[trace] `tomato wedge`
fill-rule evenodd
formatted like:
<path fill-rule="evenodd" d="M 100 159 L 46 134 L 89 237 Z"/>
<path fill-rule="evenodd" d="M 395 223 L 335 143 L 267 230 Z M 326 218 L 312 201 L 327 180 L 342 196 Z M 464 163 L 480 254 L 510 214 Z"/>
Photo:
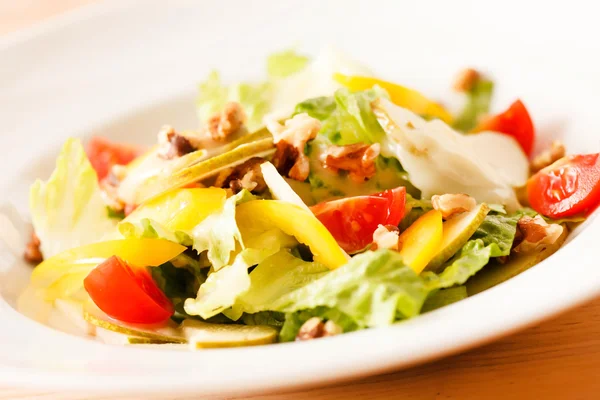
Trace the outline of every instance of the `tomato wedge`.
<path fill-rule="evenodd" d="M 528 181 L 527 188 L 528 197 L 531 207 L 541 214 L 554 218 L 560 218 L 586 214 L 592 212 L 600 203 L 600 152 L 595 154 L 575 155 L 564 157 L 551 165 L 539 171 Z"/>
<path fill-rule="evenodd" d="M 362 250 L 372 243 L 373 234 L 379 224 L 397 226 L 404 215 L 406 190 L 403 186 L 372 195 L 353 197 L 321 203 L 311 207 L 311 210 L 329 231 L 344 250 L 349 253 L 354 253 Z"/>
<path fill-rule="evenodd" d="M 474 132 L 489 131 L 493 131 L 503 133 L 515 138 L 522 148 L 525 153 L 530 156 L 532 152 L 535 138 L 534 126 L 528 111 L 521 101 L 517 100 L 505 111 L 499 114 L 483 120 L 474 130 Z"/>
<path fill-rule="evenodd" d="M 84 287 L 96 305 L 109 316 L 123 322 L 147 324 L 156 324 L 165 322 L 173 315 L 174 309 L 170 301 L 158 287 L 146 269 L 142 267 L 134 267 L 129 265 L 117 256 L 112 256 L 92 270 L 84 280 Z"/>
<path fill-rule="evenodd" d="M 86 147 L 86 152 L 92 166 L 96 172 L 99 181 L 105 178 L 108 174 L 113 165 L 126 165 L 142 153 L 142 149 L 136 146 L 122 143 L 116 143 L 102 137 L 95 136 L 91 138 Z"/>

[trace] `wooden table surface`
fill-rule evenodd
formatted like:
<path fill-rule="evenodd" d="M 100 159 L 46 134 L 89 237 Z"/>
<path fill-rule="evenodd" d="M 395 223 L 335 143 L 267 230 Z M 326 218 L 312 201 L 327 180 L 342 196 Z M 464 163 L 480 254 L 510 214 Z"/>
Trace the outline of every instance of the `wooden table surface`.
<path fill-rule="evenodd" d="M 356 381 L 350 384 L 300 391 L 286 394 L 249 396 L 242 399 L 282 400 L 387 399 L 538 399 L 600 399 L 600 298 L 590 303 L 554 319 L 481 348 L 436 362 L 399 372 Z M 38 21 L 94 1 L 90 0 L 0 0 L 0 35 L 34 24 Z M 31 391 L 26 388 L 0 388 L 0 399 L 64 399 L 81 400 L 91 398 L 88 394 L 76 393 L 55 393 Z M 200 395 L 193 397 L 177 397 L 178 400 L 207 398 Z"/>

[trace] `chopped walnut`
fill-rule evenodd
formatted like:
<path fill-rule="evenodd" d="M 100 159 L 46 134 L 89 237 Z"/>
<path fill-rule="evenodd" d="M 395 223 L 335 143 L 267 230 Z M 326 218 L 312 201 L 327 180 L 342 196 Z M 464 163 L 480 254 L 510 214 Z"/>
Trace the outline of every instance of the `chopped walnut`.
<path fill-rule="evenodd" d="M 349 172 L 349 177 L 355 182 L 360 183 L 374 176 L 376 172 L 375 161 L 380 152 L 380 146 L 378 143 L 371 145 L 359 143 L 343 146 L 331 146 L 323 153 L 323 163 L 325 167 L 335 171 L 342 170 Z"/>
<path fill-rule="evenodd" d="M 472 89 L 474 85 L 480 78 L 480 74 L 477 70 L 470 68 L 465 68 L 459 72 L 454 81 L 453 86 L 454 90 L 460 92 L 466 92 Z"/>
<path fill-rule="evenodd" d="M 221 172 L 217 177 L 213 186 L 225 188 L 229 187 L 235 194 L 244 189 L 255 192 L 261 192 L 265 190 L 267 186 L 263 178 L 260 166 L 265 160 L 259 157 L 253 157 L 236 167 L 227 169 Z"/>
<path fill-rule="evenodd" d="M 161 128 L 158 134 L 158 142 L 159 146 L 158 155 L 163 158 L 168 159 L 176 158 L 192 152 L 196 150 L 188 138 L 176 132 L 173 127 L 166 125 Z"/>
<path fill-rule="evenodd" d="M 323 333 L 323 337 L 328 337 L 338 335 L 343 333 L 343 328 L 338 325 L 334 322 L 330 320 L 328 320 L 324 325 Z"/>
<path fill-rule="evenodd" d="M 221 112 L 216 113 L 209 118 L 207 122 L 208 131 L 213 139 L 216 141 L 223 141 L 232 135 L 244 129 L 244 123 L 246 119 L 246 116 L 240 104 L 235 102 L 230 102 L 226 104 Z"/>
<path fill-rule="evenodd" d="M 26 246 L 24 253 L 24 259 L 28 262 L 32 264 L 38 264 L 43 261 L 43 256 L 40 247 L 41 243 L 35 232 L 32 232 L 30 239 Z"/>
<path fill-rule="evenodd" d="M 380 224 L 373 234 L 373 242 L 370 250 L 385 249 L 398 250 L 399 229 L 393 225 L 382 225 Z"/>
<path fill-rule="evenodd" d="M 273 135 L 276 147 L 276 151 L 273 157 L 273 164 L 282 175 L 286 176 L 299 181 L 307 180 L 310 169 L 308 157 L 304 153 L 304 147 L 308 141 L 314 139 L 321 128 L 321 124 L 319 120 L 311 117 L 305 113 L 295 115 L 293 118 L 287 120 L 284 126 L 274 120 L 268 123 L 267 128 Z"/>
<path fill-rule="evenodd" d="M 522 236 L 522 241 L 514 249 L 514 253 L 526 253 L 531 252 L 544 245 L 553 245 L 563 232 L 563 226 L 556 224 L 549 224 L 540 216 L 538 215 L 534 218 L 524 215 L 517 223 L 518 230 Z"/>
<path fill-rule="evenodd" d="M 475 199 L 466 194 L 445 194 L 443 195 L 434 195 L 431 200 L 432 202 L 433 208 L 441 212 L 444 219 L 446 220 L 457 214 L 473 210 L 477 204 Z"/>
<path fill-rule="evenodd" d="M 309 340 L 324 337 L 328 337 L 337 335 L 343 333 L 343 329 L 337 324 L 330 320 L 323 322 L 321 318 L 317 317 L 312 317 L 303 324 L 299 330 L 295 340 L 298 341 Z"/>
<path fill-rule="evenodd" d="M 324 324 L 320 318 L 316 317 L 312 317 L 303 324 L 299 330 L 295 340 L 297 341 L 308 340 L 318 338 L 323 336 L 324 332 Z"/>
<path fill-rule="evenodd" d="M 560 141 L 553 141 L 549 149 L 547 149 L 537 156 L 531 161 L 530 168 L 531 173 L 534 173 L 552 164 L 560 159 L 565 156 L 566 150 L 564 144 Z"/>

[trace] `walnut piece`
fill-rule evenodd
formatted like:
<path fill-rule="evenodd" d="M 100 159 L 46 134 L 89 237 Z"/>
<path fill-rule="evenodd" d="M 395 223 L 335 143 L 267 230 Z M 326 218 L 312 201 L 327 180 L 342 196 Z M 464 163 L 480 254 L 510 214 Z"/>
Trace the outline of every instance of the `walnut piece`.
<path fill-rule="evenodd" d="M 322 318 L 316 317 L 312 317 L 303 324 L 299 330 L 295 340 L 298 341 L 309 340 L 324 337 L 328 337 L 337 335 L 343 333 L 343 329 L 337 324 L 330 320 L 323 322 Z"/>
<path fill-rule="evenodd" d="M 323 333 L 323 337 L 328 337 L 337 335 L 343 333 L 343 328 L 338 325 L 329 319 L 324 325 Z"/>
<path fill-rule="evenodd" d="M 235 193 L 237 193 L 244 189 L 257 193 L 264 191 L 267 187 L 262 175 L 260 165 L 266 161 L 259 157 L 254 157 L 235 167 L 226 169 L 218 175 L 213 186 L 225 188 L 229 187 Z"/>
<path fill-rule="evenodd" d="M 41 243 L 35 232 L 32 232 L 30 239 L 26 246 L 24 253 L 24 259 L 28 262 L 32 264 L 38 264 L 43 261 L 43 256 L 40 247 Z"/>
<path fill-rule="evenodd" d="M 380 152 L 380 146 L 378 143 L 371 145 L 360 143 L 342 146 L 330 146 L 323 154 L 323 163 L 325 167 L 336 172 L 340 170 L 348 171 L 351 179 L 358 183 L 363 182 L 374 176 L 376 172 L 375 161 Z"/>
<path fill-rule="evenodd" d="M 225 141 L 227 138 L 243 129 L 246 118 L 246 116 L 240 104 L 236 102 L 229 102 L 224 107 L 222 111 L 214 114 L 208 119 L 207 123 L 208 131 L 214 141 Z"/>
<path fill-rule="evenodd" d="M 461 70 L 454 80 L 453 87 L 454 90 L 460 92 L 467 92 L 473 88 L 474 84 L 478 81 L 480 77 L 480 73 L 476 70 L 471 68 L 466 68 Z"/>
<path fill-rule="evenodd" d="M 317 338 L 322 337 L 324 333 L 324 323 L 320 318 L 316 317 L 312 317 L 303 324 L 299 330 L 295 340 L 298 341 L 309 340 Z"/>
<path fill-rule="evenodd" d="M 534 218 L 525 215 L 518 221 L 517 226 L 518 230 L 522 235 L 522 241 L 514 249 L 514 253 L 526 253 L 534 251 L 542 246 L 554 244 L 563 232 L 563 226 L 556 224 L 549 224 L 540 216 L 538 215 Z"/>
<path fill-rule="evenodd" d="M 159 146 L 158 155 L 165 159 L 171 159 L 183 156 L 196 150 L 188 138 L 176 132 L 173 127 L 166 125 L 161 128 L 158 134 L 158 142 Z"/>
<path fill-rule="evenodd" d="M 321 122 L 305 113 L 301 113 L 288 120 L 282 125 L 276 121 L 271 121 L 267 123 L 267 129 L 272 133 L 276 147 L 276 151 L 273 157 L 273 164 L 281 174 L 290 178 L 300 181 L 305 181 L 308 177 L 310 169 L 308 157 L 304 153 L 304 147 L 308 141 L 314 139 L 321 128 Z"/>
<path fill-rule="evenodd" d="M 548 166 L 552 164 L 565 156 L 566 152 L 565 145 L 559 140 L 552 142 L 551 146 L 533 159 L 530 164 L 530 169 L 531 173 L 535 173 Z"/>
<path fill-rule="evenodd" d="M 382 225 L 380 224 L 373 234 L 373 242 L 370 250 L 385 249 L 398 250 L 399 229 L 395 226 L 391 225 Z"/>
<path fill-rule="evenodd" d="M 457 214 L 473 210 L 477 204 L 476 200 L 467 194 L 445 194 L 443 195 L 434 195 L 431 200 L 432 202 L 433 208 L 441 212 L 444 219 L 446 220 Z"/>

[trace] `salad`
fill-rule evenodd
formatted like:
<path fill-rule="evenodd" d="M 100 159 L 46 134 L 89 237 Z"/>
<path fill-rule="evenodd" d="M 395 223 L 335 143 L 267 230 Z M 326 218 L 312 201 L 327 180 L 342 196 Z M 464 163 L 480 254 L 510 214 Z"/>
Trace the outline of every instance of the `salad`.
<path fill-rule="evenodd" d="M 533 154 L 536 132 L 526 105 L 518 99 L 498 113 L 490 110 L 494 84 L 488 76 L 470 68 L 461 72 L 453 85 L 458 104 L 439 103 L 408 87 L 382 79 L 344 55 L 329 51 L 314 60 L 288 49 L 267 58 L 267 78 L 260 82 L 225 83 L 214 71 L 199 86 L 197 109 L 201 127 L 192 131 L 167 125 L 159 129 L 152 148 L 93 136 L 84 146 L 78 138 L 65 141 L 50 179 L 35 181 L 29 194 L 33 233 L 24 258 L 36 265 L 18 306 L 24 313 L 60 329 L 113 343 L 165 345 L 180 344 L 194 348 L 232 347 L 314 339 L 394 324 L 469 297 L 528 269 L 557 251 L 574 225 L 586 219 L 600 203 L 600 154 L 566 155 L 565 147 L 557 141 L 539 154 Z"/>

